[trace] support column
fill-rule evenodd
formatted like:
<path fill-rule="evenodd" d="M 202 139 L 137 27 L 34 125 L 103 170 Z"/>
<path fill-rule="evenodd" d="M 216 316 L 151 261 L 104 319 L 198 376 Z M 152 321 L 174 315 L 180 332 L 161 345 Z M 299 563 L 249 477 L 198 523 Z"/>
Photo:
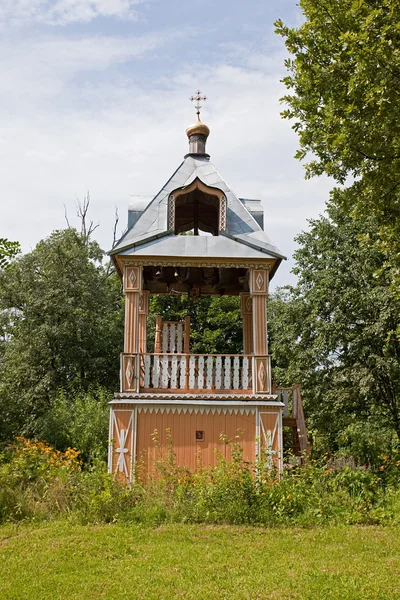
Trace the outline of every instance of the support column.
<path fill-rule="evenodd" d="M 268 285 L 268 269 L 252 269 L 250 272 L 250 292 L 252 299 L 253 337 L 253 350 L 254 354 L 253 365 L 253 387 L 255 393 L 271 393 L 271 382 L 270 361 L 268 355 L 267 328 L 267 307 Z"/>
<path fill-rule="evenodd" d="M 140 299 L 142 283 L 142 268 L 133 266 L 125 266 L 124 271 L 123 281 L 125 297 L 125 334 L 124 349 L 125 353 L 137 353 L 139 350 L 139 315 Z"/>
<path fill-rule="evenodd" d="M 144 354 L 147 352 L 147 318 L 149 311 L 149 291 L 144 290 L 140 295 L 139 308 L 139 353 Z"/>
<path fill-rule="evenodd" d="M 243 350 L 244 354 L 253 354 L 253 324 L 252 301 L 252 296 L 248 293 L 241 293 L 241 313 L 243 324 Z"/>
<path fill-rule="evenodd" d="M 139 318 L 140 300 L 142 284 L 142 268 L 136 266 L 124 265 L 123 282 L 125 298 L 125 324 L 124 347 L 124 352 L 121 363 L 121 392 L 139 391 L 139 376 L 140 372 L 139 357 Z"/>

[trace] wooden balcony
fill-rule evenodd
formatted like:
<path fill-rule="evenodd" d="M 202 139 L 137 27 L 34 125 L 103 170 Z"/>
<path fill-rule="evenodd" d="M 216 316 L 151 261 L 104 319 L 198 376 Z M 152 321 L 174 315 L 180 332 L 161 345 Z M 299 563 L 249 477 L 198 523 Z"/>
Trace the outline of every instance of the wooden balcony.
<path fill-rule="evenodd" d="M 174 353 L 154 353 L 136 354 L 122 353 L 121 358 L 121 392 L 188 394 L 196 393 L 215 394 L 227 393 L 234 394 L 272 394 L 270 356 L 257 356 L 240 354 L 232 355 L 223 354 L 217 355 Z"/>

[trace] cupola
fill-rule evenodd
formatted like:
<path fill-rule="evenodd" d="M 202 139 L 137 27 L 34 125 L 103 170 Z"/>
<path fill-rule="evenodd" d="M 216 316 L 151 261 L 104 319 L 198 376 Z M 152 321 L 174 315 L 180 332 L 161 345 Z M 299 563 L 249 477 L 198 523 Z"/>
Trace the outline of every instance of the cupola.
<path fill-rule="evenodd" d="M 201 101 L 206 101 L 208 97 L 200 95 L 202 91 L 198 90 L 195 95 L 190 98 L 191 101 L 196 101 L 196 108 L 197 118 L 196 122 L 187 128 L 186 132 L 189 142 L 189 150 L 188 155 L 198 155 L 208 157 L 210 156 L 206 152 L 206 142 L 210 132 L 209 127 L 201 121 L 200 117 Z"/>

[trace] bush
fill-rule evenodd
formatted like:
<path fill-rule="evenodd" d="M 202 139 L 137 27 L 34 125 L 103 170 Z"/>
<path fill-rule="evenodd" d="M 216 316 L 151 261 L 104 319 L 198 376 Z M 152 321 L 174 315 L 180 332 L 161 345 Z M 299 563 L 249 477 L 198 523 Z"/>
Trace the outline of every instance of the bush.
<path fill-rule="evenodd" d="M 84 392 L 73 395 L 68 395 L 64 392 L 60 391 L 48 412 L 41 419 L 38 426 L 39 437 L 43 438 L 60 450 L 64 451 L 69 447 L 79 448 L 81 460 L 85 463 L 90 463 L 94 457 L 99 455 L 105 459 L 107 455 L 109 408 L 108 403 L 112 398 L 108 391 L 100 387 L 92 387 L 88 392 Z"/>
<path fill-rule="evenodd" d="M 292 525 L 391 523 L 400 521 L 399 459 L 387 457 L 377 472 L 364 468 L 336 467 L 335 462 L 327 460 L 309 461 L 306 465 L 287 468 L 281 477 L 264 463 L 255 465 L 244 460 L 239 435 L 233 440 L 224 440 L 230 447 L 230 461 L 220 454 L 214 467 L 205 467 L 199 464 L 193 473 L 177 465 L 170 433 L 167 448 L 161 448 L 156 431 L 154 437 L 157 453 L 150 473 L 145 473 L 139 461 L 134 484 L 129 487 L 106 472 L 105 462 L 98 456 L 93 456 L 90 466 L 82 464 L 78 450 L 57 451 L 46 443 L 20 438 L 0 455 L 0 520 L 52 519 L 62 516 L 84 523 L 115 522 L 119 521 L 152 524 L 167 522 L 246 524 L 267 526 Z"/>

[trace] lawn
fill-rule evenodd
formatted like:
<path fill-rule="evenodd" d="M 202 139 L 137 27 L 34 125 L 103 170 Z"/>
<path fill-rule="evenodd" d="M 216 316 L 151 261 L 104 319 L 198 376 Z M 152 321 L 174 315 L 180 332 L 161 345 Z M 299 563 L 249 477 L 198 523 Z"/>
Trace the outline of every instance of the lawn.
<path fill-rule="evenodd" d="M 394 528 L 366 527 L 268 529 L 233 526 L 168 525 L 156 528 L 118 525 L 81 526 L 58 522 L 41 526 L 23 525 L 7 525 L 0 527 L 0 598 L 9 600 L 140 599 L 158 600 L 176 598 L 203 600 L 208 599 L 252 600 L 261 599 L 400 599 L 400 531 Z"/>

